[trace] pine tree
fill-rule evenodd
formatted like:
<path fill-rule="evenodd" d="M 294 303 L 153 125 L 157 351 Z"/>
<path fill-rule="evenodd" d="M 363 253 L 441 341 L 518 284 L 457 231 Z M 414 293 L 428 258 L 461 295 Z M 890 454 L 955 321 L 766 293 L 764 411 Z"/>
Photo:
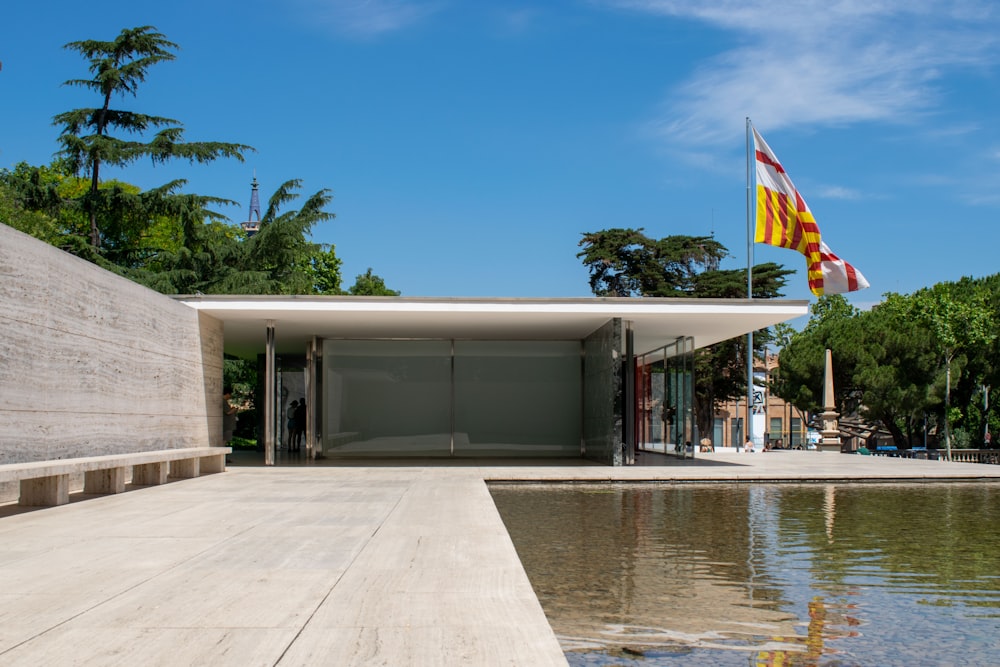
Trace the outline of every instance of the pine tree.
<path fill-rule="evenodd" d="M 113 41 L 88 40 L 72 42 L 64 46 L 88 59 L 92 78 L 68 80 L 64 84 L 84 88 L 101 95 L 101 107 L 75 109 L 54 116 L 54 124 L 63 127 L 60 137 L 61 153 L 76 173 L 89 176 L 90 188 L 79 204 L 89 218 L 91 247 L 101 249 L 103 239 L 102 220 L 114 219 L 120 212 L 115 209 L 114 197 L 103 193 L 100 187 L 100 173 L 102 165 L 125 166 L 148 156 L 154 164 L 174 159 L 185 159 L 191 162 L 206 163 L 222 157 L 232 157 L 242 161 L 244 152 L 254 149 L 242 144 L 215 142 L 184 142 L 182 125 L 173 119 L 112 108 L 111 103 L 116 96 L 137 95 L 138 88 L 153 65 L 175 59 L 174 50 L 179 47 L 151 26 L 124 29 Z M 142 141 L 146 132 L 157 130 L 150 140 Z"/>

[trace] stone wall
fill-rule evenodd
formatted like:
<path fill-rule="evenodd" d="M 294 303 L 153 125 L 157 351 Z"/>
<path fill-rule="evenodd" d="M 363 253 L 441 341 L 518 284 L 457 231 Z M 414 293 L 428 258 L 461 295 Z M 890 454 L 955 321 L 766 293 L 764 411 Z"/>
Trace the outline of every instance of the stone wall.
<path fill-rule="evenodd" d="M 624 404 L 622 367 L 623 321 L 616 317 L 586 338 L 584 342 L 583 419 L 584 457 L 604 464 L 617 466 L 624 465 Z"/>
<path fill-rule="evenodd" d="M 222 322 L 1 224 L 0 228 L 0 464 L 195 446 L 221 445 L 222 357 L 223 335 Z"/>

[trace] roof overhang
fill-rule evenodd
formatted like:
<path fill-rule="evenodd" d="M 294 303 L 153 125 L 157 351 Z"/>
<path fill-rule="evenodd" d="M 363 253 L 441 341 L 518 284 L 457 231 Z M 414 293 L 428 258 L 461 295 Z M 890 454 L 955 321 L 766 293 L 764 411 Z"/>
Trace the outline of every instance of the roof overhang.
<path fill-rule="evenodd" d="M 684 336 L 692 336 L 696 347 L 702 347 L 808 314 L 808 302 L 796 300 L 646 298 L 453 298 L 331 296 L 219 296 L 199 295 L 174 298 L 223 322 L 226 353 L 248 358 L 264 351 L 267 321 L 274 321 L 277 353 L 301 353 L 312 337 L 350 339 L 410 339 L 581 340 L 613 318 L 620 318 L 630 323 L 635 335 L 635 353 L 649 352 Z"/>

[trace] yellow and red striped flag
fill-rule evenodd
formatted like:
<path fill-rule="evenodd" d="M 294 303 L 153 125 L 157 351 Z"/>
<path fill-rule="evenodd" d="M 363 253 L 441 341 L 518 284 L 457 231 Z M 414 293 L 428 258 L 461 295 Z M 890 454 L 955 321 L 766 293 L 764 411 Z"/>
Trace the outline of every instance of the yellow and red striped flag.
<path fill-rule="evenodd" d="M 806 257 L 809 288 L 817 296 L 855 291 L 869 287 L 869 283 L 862 274 L 850 264 L 836 256 L 822 240 L 820 231 L 808 206 L 767 144 L 754 127 L 753 131 L 756 161 L 757 199 L 755 242 L 796 250 Z"/>

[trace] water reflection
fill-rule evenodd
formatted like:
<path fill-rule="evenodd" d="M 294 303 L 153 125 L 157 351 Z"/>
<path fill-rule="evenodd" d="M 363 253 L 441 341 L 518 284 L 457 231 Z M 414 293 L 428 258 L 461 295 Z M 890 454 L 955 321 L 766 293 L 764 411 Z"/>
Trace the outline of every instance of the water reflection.
<path fill-rule="evenodd" d="M 1000 514 L 996 507 L 1000 487 L 987 484 L 912 485 L 725 485 L 491 486 L 492 494 L 551 624 L 573 665 L 648 665 L 702 662 L 723 665 L 842 665 L 991 664 L 995 660 L 1000 603 Z"/>

